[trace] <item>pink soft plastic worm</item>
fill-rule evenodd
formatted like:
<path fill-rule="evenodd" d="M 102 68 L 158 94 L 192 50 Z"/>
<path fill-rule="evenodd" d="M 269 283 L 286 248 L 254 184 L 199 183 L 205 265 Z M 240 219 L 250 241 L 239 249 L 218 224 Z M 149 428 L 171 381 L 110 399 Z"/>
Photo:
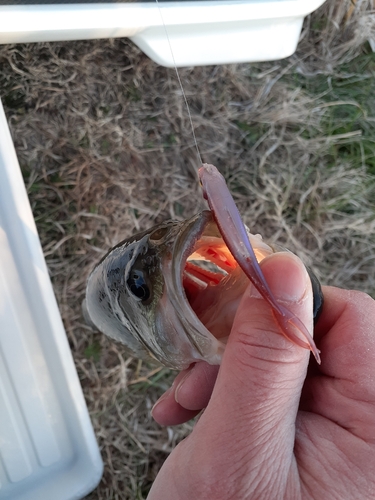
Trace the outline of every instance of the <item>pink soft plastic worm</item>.
<path fill-rule="evenodd" d="M 226 245 L 239 265 L 262 296 L 271 306 L 275 317 L 285 336 L 292 342 L 304 348 L 311 350 L 316 360 L 320 364 L 319 352 L 312 337 L 303 323 L 290 311 L 276 300 L 266 281 L 258 263 L 239 212 L 229 191 L 224 178 L 213 165 L 203 164 L 199 171 L 199 177 L 203 190 L 203 196 L 207 201 Z"/>

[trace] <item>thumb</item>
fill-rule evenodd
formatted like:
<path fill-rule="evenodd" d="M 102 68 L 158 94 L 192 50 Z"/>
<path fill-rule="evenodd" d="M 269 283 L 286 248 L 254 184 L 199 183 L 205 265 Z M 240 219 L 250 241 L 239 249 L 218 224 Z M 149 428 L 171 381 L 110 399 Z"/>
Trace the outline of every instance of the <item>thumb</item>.
<path fill-rule="evenodd" d="M 251 369 L 255 377 L 261 374 L 274 382 L 280 377 L 289 377 L 292 369 L 290 363 L 294 366 L 295 374 L 305 374 L 301 364 L 306 368 L 309 357 L 309 351 L 297 346 L 284 337 L 283 333 L 272 312 L 272 308 L 261 296 L 254 286 L 250 285 L 244 295 L 237 311 L 223 361 L 225 366 L 229 366 L 236 361 L 236 370 Z M 310 278 L 304 265 L 298 257 L 288 252 L 281 252 L 273 255 L 262 261 L 261 268 L 265 278 L 277 302 L 287 307 L 306 327 L 311 334 L 313 327 L 313 298 Z"/>
<path fill-rule="evenodd" d="M 214 390 L 209 404 L 197 425 L 204 427 L 207 420 L 216 434 L 216 443 L 220 449 L 219 441 L 223 440 L 230 444 L 241 442 L 241 446 L 247 457 L 256 451 L 259 463 L 264 461 L 269 453 L 269 459 L 273 462 L 275 455 L 279 458 L 287 453 L 292 457 L 294 442 L 294 425 L 300 397 L 310 355 L 309 351 L 293 344 L 283 336 L 269 305 L 259 294 L 253 286 L 249 286 L 241 301 L 225 351 Z M 262 262 L 261 267 L 270 288 L 278 301 L 290 309 L 305 325 L 311 333 L 313 329 L 312 300 L 311 282 L 306 269 L 300 260 L 291 253 L 283 252 L 270 256 Z"/>
<path fill-rule="evenodd" d="M 291 475 L 296 473 L 296 467 L 293 461 L 295 422 L 301 391 L 309 359 L 309 351 L 293 344 L 282 335 L 269 306 L 253 287 L 249 286 L 242 299 L 230 334 L 211 399 L 190 435 L 177 446 L 167 460 L 153 486 L 149 498 L 199 499 L 214 498 L 218 499 L 283 498 Z M 310 281 L 306 269 L 296 256 L 282 252 L 266 258 L 260 265 L 270 288 L 278 301 L 282 303 L 303 322 L 308 330 L 312 332 L 312 293 Z M 287 498 L 296 497 L 295 492 Z"/>

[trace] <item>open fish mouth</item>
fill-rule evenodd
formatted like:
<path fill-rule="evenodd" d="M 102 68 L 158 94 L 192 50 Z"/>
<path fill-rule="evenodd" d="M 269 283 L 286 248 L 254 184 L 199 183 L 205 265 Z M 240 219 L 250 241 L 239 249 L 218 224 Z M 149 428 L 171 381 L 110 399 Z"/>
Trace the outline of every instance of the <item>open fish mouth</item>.
<path fill-rule="evenodd" d="M 186 223 L 186 231 L 181 231 L 176 241 L 172 264 L 172 275 L 171 290 L 177 292 L 173 295 L 176 299 L 174 306 L 186 320 L 191 314 L 191 310 L 208 332 L 225 344 L 231 328 L 238 305 L 246 288 L 249 284 L 249 280 L 236 261 L 227 246 L 210 211 L 203 211 Z M 255 236 L 248 233 L 258 262 L 275 251 L 265 243 L 259 235 Z M 167 288 L 169 285 L 168 273 L 164 273 L 166 280 Z"/>
<path fill-rule="evenodd" d="M 156 320 L 168 331 L 168 323 L 172 317 L 178 338 L 172 340 L 173 345 L 177 339 L 184 340 L 173 353 L 173 363 L 176 364 L 176 358 L 183 354 L 184 360 L 179 359 L 179 368 L 185 367 L 198 360 L 204 360 L 212 364 L 219 364 L 241 296 L 249 282 L 226 246 L 210 211 L 203 211 L 184 223 L 173 245 L 172 259 L 165 258 L 161 263 L 165 286 L 164 293 L 155 312 Z M 169 349 L 171 344 L 169 339 Z"/>

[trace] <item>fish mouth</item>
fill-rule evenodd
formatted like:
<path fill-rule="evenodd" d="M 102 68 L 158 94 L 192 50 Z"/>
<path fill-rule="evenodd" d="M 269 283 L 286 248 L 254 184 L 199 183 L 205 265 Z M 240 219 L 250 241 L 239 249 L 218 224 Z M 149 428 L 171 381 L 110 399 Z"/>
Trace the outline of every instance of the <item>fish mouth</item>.
<path fill-rule="evenodd" d="M 214 219 L 210 211 L 203 211 L 188 221 L 176 240 L 174 249 L 172 266 L 175 277 L 175 282 L 178 286 L 177 290 L 180 296 L 194 309 L 193 303 L 196 301 L 197 296 L 202 294 L 209 287 L 213 287 L 218 286 L 227 275 L 236 269 L 238 265 L 224 242 Z"/>
<path fill-rule="evenodd" d="M 191 304 L 198 294 L 202 293 L 209 287 L 213 287 L 219 285 L 225 277 L 236 269 L 238 265 L 225 243 L 212 216 L 211 212 L 201 212 L 201 216 L 203 220 L 203 228 L 201 221 L 199 221 L 198 232 L 192 231 L 192 237 L 182 242 L 180 238 L 176 243 L 186 245 L 186 251 L 183 253 L 181 261 L 176 263 L 179 265 L 180 276 L 182 273 L 182 285 L 187 299 Z M 177 250 L 176 256 L 178 260 L 179 253 Z"/>
<path fill-rule="evenodd" d="M 194 349 L 198 353 L 197 357 L 217 365 L 220 361 L 238 306 L 249 281 L 230 252 L 221 235 L 211 211 L 203 211 L 184 223 L 180 229 L 174 243 L 171 260 L 165 260 L 163 266 L 163 272 L 167 294 L 176 314 L 179 326 L 184 328 L 185 333 Z M 260 237 L 254 237 L 261 245 L 253 245 L 256 255 L 259 260 L 272 253 L 272 249 L 262 241 Z"/>

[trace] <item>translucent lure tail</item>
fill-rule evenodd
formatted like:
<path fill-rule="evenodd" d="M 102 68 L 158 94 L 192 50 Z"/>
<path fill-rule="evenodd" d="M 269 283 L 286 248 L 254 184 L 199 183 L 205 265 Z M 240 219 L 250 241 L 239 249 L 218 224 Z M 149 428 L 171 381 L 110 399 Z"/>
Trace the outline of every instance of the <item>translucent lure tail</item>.
<path fill-rule="evenodd" d="M 199 177 L 203 190 L 203 196 L 207 201 L 223 238 L 228 248 L 239 265 L 262 296 L 271 306 L 275 317 L 285 336 L 292 342 L 304 348 L 311 350 L 316 360 L 320 364 L 320 352 L 317 348 L 312 337 L 303 323 L 290 311 L 276 300 L 266 281 L 259 265 L 248 237 L 247 232 L 235 203 L 229 191 L 224 178 L 213 165 L 203 164 L 199 171 Z"/>

